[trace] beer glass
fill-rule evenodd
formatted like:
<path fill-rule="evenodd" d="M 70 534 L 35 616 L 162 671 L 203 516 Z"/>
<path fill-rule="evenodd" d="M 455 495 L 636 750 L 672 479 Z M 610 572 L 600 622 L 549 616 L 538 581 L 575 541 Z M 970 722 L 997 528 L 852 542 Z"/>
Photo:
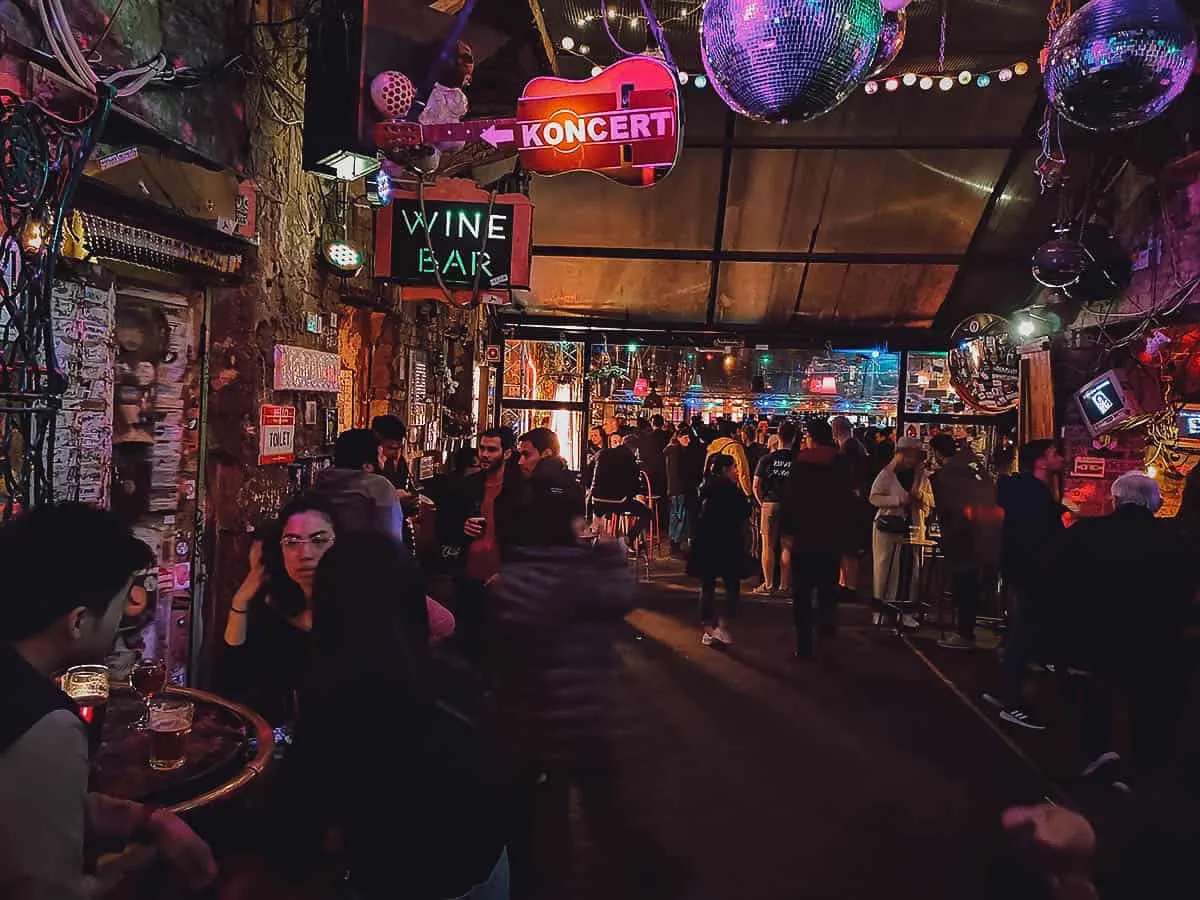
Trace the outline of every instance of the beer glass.
<path fill-rule="evenodd" d="M 143 710 L 137 724 L 138 730 L 143 730 L 147 727 L 148 707 L 148 702 L 163 689 L 166 681 L 166 665 L 164 660 L 158 659 L 150 659 L 142 655 L 130 673 L 130 684 L 143 703 Z"/>
<path fill-rule="evenodd" d="M 149 764 L 152 769 L 159 771 L 170 771 L 184 766 L 186 737 L 191 731 L 194 714 L 194 704 L 189 701 L 174 697 L 156 697 L 148 702 L 148 726 L 150 734 L 150 753 Z"/>
<path fill-rule="evenodd" d="M 102 665 L 80 665 L 68 669 L 62 679 L 62 689 L 78 706 L 80 715 L 87 727 L 90 748 L 94 751 L 99 745 L 106 715 L 109 692 L 109 678 L 107 666 Z"/>

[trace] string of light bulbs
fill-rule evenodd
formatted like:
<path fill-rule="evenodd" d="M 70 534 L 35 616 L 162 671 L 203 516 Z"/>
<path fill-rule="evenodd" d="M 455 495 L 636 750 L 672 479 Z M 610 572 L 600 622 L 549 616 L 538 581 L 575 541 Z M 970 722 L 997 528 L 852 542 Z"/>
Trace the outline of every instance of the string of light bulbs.
<path fill-rule="evenodd" d="M 559 45 L 561 50 L 571 55 L 585 60 L 592 65 L 590 74 L 594 77 L 600 74 L 604 67 L 590 57 L 591 48 L 589 44 L 577 42 L 574 37 L 568 35 L 561 38 Z M 702 73 L 694 74 L 681 70 L 676 73 L 681 86 L 690 84 L 699 89 L 705 89 L 708 85 L 708 76 Z"/>
<path fill-rule="evenodd" d="M 873 95 L 883 92 L 894 93 L 902 87 L 916 87 L 927 92 L 935 87 L 944 92 L 958 86 L 974 86 L 980 88 L 986 88 L 997 82 L 1006 83 L 1028 74 L 1030 70 L 1029 62 L 1022 60 L 1010 65 L 978 72 L 963 69 L 957 73 L 947 72 L 937 72 L 927 73 L 907 72 L 901 75 L 869 80 L 864 83 L 863 89 L 866 94 Z"/>

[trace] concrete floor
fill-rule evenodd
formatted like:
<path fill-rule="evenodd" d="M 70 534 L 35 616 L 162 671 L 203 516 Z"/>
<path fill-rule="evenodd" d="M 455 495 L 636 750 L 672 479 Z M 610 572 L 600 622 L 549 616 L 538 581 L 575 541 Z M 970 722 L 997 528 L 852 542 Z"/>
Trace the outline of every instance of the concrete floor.
<path fill-rule="evenodd" d="M 641 608 L 632 615 L 630 632 L 620 645 L 622 692 L 636 726 L 622 741 L 623 777 L 630 814 L 689 875 L 683 895 L 693 900 L 880 897 L 931 900 L 991 896 L 1003 845 L 996 821 L 1005 805 L 1040 801 L 1048 786 L 894 634 L 869 627 L 866 608 L 845 607 L 840 637 L 819 647 L 817 660 L 808 664 L 793 662 L 790 611 L 781 603 L 747 604 L 734 629 L 736 646 L 726 651 L 702 647 L 694 620 L 694 592 L 668 575 L 643 588 Z M 579 876 L 552 893 L 560 899 L 592 897 L 590 870 L 604 861 L 584 858 Z"/>

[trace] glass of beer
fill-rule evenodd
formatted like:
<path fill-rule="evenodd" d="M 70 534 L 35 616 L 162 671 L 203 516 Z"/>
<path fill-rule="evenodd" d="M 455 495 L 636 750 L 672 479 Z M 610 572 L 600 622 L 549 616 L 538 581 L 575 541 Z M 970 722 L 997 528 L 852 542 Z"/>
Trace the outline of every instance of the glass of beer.
<path fill-rule="evenodd" d="M 150 753 L 149 764 L 152 769 L 159 771 L 170 771 L 184 766 L 186 738 L 191 731 L 194 714 L 194 703 L 175 697 L 157 697 L 148 701 L 148 724 L 150 735 Z"/>
<path fill-rule="evenodd" d="M 68 669 L 62 679 L 62 690 L 78 705 L 80 716 L 87 725 L 90 748 L 94 750 L 98 747 L 105 722 L 109 692 L 109 676 L 107 667 L 103 665 L 80 665 Z"/>
<path fill-rule="evenodd" d="M 163 689 L 166 681 L 166 665 L 164 660 L 150 659 L 142 655 L 130 673 L 130 685 L 143 702 L 144 708 L 137 727 L 143 731 L 147 726 L 148 716 L 148 702 Z"/>

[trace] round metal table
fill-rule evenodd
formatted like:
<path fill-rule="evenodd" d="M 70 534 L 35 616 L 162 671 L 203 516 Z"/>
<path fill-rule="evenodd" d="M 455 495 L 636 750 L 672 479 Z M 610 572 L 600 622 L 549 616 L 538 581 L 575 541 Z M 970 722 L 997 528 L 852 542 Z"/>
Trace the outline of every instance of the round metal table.
<path fill-rule="evenodd" d="M 93 758 L 91 789 L 111 796 L 164 806 L 177 813 L 187 813 L 234 797 L 264 773 L 273 759 L 274 741 L 271 726 L 254 711 L 210 692 L 170 686 L 162 693 L 187 698 L 196 705 L 193 728 L 186 741 L 186 763 L 177 770 L 162 772 L 149 769 L 149 734 L 133 727 L 142 712 L 142 702 L 127 685 L 112 684 L 106 721 L 100 747 Z"/>

